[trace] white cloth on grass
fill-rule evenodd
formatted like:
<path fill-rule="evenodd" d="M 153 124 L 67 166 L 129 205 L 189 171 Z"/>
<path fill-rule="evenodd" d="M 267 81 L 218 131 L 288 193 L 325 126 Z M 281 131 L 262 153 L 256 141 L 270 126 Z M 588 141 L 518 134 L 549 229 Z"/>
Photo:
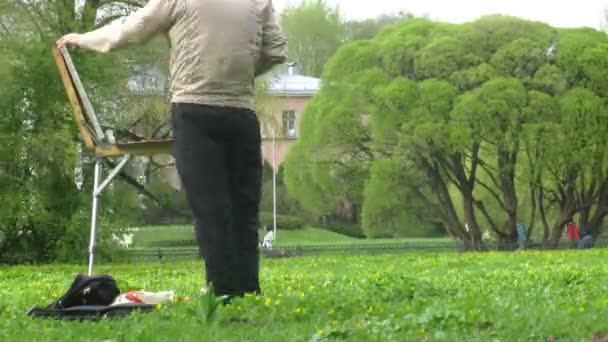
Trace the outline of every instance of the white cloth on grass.
<path fill-rule="evenodd" d="M 272 248 L 272 244 L 274 239 L 274 235 L 273 231 L 269 231 L 264 237 L 263 239 L 262 246 L 263 248 L 271 250 Z"/>

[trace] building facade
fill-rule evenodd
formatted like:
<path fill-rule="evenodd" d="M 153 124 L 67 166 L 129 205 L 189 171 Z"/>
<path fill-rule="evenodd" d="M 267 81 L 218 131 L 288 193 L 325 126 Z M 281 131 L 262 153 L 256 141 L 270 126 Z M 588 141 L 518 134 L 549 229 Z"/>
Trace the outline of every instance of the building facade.
<path fill-rule="evenodd" d="M 320 79 L 301 75 L 294 64 L 279 66 L 277 70 L 262 80 L 268 83 L 266 95 L 268 99 L 259 111 L 265 111 L 260 116 L 262 122 L 262 151 L 264 160 L 274 168 L 278 169 L 284 161 L 288 150 L 299 137 L 301 119 L 306 106 L 313 96 L 317 94 L 320 88 Z"/>

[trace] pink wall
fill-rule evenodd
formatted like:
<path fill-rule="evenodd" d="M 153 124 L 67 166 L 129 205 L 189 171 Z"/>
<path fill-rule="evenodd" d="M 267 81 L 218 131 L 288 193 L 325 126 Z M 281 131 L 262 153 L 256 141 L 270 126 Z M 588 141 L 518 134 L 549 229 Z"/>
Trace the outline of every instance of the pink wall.
<path fill-rule="evenodd" d="M 279 97 L 273 98 L 271 103 L 269 103 L 268 107 L 275 121 L 278 125 L 278 129 L 283 133 L 283 128 L 282 115 L 283 111 L 291 110 L 295 111 L 296 125 L 296 139 L 288 139 L 281 137 L 276 139 L 275 144 L 275 153 L 277 166 L 281 165 L 285 159 L 286 153 L 299 136 L 301 119 L 305 108 L 311 98 L 309 95 L 305 97 Z M 264 160 L 272 166 L 272 134 L 263 130 L 262 135 L 263 139 L 262 148 Z"/>

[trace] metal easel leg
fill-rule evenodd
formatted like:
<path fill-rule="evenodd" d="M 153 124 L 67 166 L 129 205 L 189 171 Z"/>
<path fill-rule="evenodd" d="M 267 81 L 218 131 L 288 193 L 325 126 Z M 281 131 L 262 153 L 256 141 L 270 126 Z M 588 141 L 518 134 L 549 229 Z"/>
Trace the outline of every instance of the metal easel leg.
<path fill-rule="evenodd" d="M 97 157 L 94 169 L 94 178 L 92 210 L 91 223 L 89 251 L 88 274 L 92 276 L 96 243 L 96 238 L 98 227 L 98 221 L 100 201 L 100 197 L 103 191 L 110 183 L 113 179 L 124 167 L 130 158 L 130 155 L 126 154 L 122 159 L 120 163 L 112 170 L 107 179 L 106 179 L 100 184 L 103 172 L 102 159 Z"/>
<path fill-rule="evenodd" d="M 92 272 L 94 260 L 95 245 L 97 229 L 98 220 L 99 200 L 100 194 L 96 193 L 98 188 L 102 174 L 102 160 L 98 158 L 95 163 L 94 172 L 93 198 L 92 205 L 91 228 L 90 233 L 89 256 L 88 271 L 88 275 L 92 275 Z"/>

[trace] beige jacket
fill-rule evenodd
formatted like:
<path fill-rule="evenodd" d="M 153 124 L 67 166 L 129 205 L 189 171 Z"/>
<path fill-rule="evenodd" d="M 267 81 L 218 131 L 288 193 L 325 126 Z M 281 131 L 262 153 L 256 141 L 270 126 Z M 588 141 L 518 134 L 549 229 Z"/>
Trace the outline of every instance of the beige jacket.
<path fill-rule="evenodd" d="M 117 20 L 97 30 L 83 34 L 80 40 L 80 47 L 102 52 L 131 45 L 143 43 L 158 34 L 167 34 L 171 45 L 170 77 L 171 83 L 171 101 L 175 103 L 192 103 L 249 108 L 254 110 L 254 80 L 256 76 L 266 72 L 276 64 L 286 62 L 286 40 L 278 25 L 271 0 L 151 0 L 146 6 L 126 17 Z"/>

